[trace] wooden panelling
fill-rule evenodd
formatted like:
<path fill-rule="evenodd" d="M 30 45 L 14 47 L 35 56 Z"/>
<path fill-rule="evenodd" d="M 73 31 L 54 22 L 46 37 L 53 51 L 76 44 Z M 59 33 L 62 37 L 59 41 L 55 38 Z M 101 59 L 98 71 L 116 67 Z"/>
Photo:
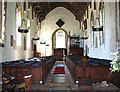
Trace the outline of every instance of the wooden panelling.
<path fill-rule="evenodd" d="M 18 65 L 14 66 L 10 66 L 8 65 L 2 66 L 2 71 L 3 69 L 5 75 L 6 73 L 9 77 L 9 75 L 15 76 L 15 83 L 20 83 L 24 82 L 24 76 L 28 75 L 32 75 L 32 79 L 31 77 L 32 83 L 40 83 L 41 80 L 43 82 L 43 84 L 46 80 L 49 73 L 55 62 L 55 57 L 49 58 L 50 57 L 47 58 L 43 61 L 40 62 L 44 62 L 42 63 L 41 64 L 37 66 L 33 66 L 33 64 L 24 66 L 20 66 Z M 39 61 L 35 61 L 38 62 L 39 62 Z"/>
<path fill-rule="evenodd" d="M 109 76 L 110 72 L 109 70 L 109 66 L 105 66 L 105 65 L 102 66 L 98 65 L 100 66 L 87 65 L 85 69 L 86 73 L 85 71 L 85 75 L 89 77 L 90 75 L 92 82 L 100 82 L 104 80 L 111 81 L 111 76 Z M 71 59 L 66 58 L 66 63 L 69 70 L 75 81 L 78 80 L 80 80 L 78 79 L 84 75 L 84 67 L 79 64 L 78 64 L 74 61 L 69 60 Z"/>
<path fill-rule="evenodd" d="M 120 88 L 120 72 L 112 72 L 110 75 L 112 79 L 112 83 L 118 87 Z"/>
<path fill-rule="evenodd" d="M 83 48 L 70 48 L 70 53 L 73 53 L 71 54 L 78 57 L 83 56 Z"/>
<path fill-rule="evenodd" d="M 63 56 L 68 53 L 66 53 L 67 51 L 67 49 L 61 48 L 57 48 L 59 49 L 54 49 L 54 54 L 56 58 L 57 61 L 62 61 L 63 60 Z"/>

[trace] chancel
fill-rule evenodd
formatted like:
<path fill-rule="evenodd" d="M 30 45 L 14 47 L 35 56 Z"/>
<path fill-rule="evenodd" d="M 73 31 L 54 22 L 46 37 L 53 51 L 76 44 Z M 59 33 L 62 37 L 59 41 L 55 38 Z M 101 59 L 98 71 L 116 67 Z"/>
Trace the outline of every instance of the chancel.
<path fill-rule="evenodd" d="M 71 0 L 60 0 L 57 2 L 54 0 L 45 0 L 44 2 L 37 0 L 17 0 L 12 2 L 9 0 L 1 0 L 0 5 L 0 68 L 0 91 L 3 92 L 49 92 L 54 91 L 77 92 L 95 92 L 120 92 L 120 27 L 119 29 L 120 23 L 120 4 L 119 0 L 111 0 L 107 1 L 105 0 Z"/>

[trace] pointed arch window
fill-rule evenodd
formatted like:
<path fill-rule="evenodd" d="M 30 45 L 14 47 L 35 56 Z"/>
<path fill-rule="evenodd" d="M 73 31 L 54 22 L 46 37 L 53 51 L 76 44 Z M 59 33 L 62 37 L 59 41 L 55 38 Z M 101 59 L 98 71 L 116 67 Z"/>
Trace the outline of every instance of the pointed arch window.
<path fill-rule="evenodd" d="M 21 8 L 20 3 L 16 3 L 16 18 L 17 24 L 17 28 L 21 26 Z"/>
<path fill-rule="evenodd" d="M 65 32 L 61 30 L 60 30 L 56 32 L 56 48 L 66 48 L 65 43 Z"/>
<path fill-rule="evenodd" d="M 90 33 L 91 37 L 90 35 L 91 41 L 91 47 L 95 46 L 94 45 L 94 31 L 92 31 L 92 27 L 94 26 L 94 14 L 92 10 L 91 15 L 90 21 L 91 19 L 90 26 L 91 30 Z"/>
<path fill-rule="evenodd" d="M 16 5 L 16 34 L 17 32 L 16 36 L 17 34 L 16 38 L 17 37 L 16 41 L 16 45 L 19 46 L 21 46 L 21 33 L 18 32 L 18 29 L 21 25 L 21 13 L 22 9 L 21 11 L 21 6 L 20 2 L 17 2 Z"/>
<path fill-rule="evenodd" d="M 99 13 L 100 11 L 99 16 L 100 22 L 100 26 L 103 26 L 103 31 L 101 31 L 99 35 L 100 39 L 100 45 L 104 44 L 105 40 L 105 38 L 104 33 L 105 35 L 104 28 L 104 19 L 105 21 L 104 15 L 105 17 L 104 12 L 104 2 L 100 2 L 100 6 L 99 9 L 100 7 L 99 11 L 100 9 Z"/>
<path fill-rule="evenodd" d="M 118 0 L 118 2 L 116 2 L 116 11 L 117 19 L 116 17 L 117 30 L 116 29 L 117 33 L 116 31 L 117 35 L 117 40 L 120 47 L 120 1 Z"/>
<path fill-rule="evenodd" d="M 30 28 L 31 24 L 30 17 L 30 3 L 28 3 L 28 7 L 27 16 L 27 28 Z"/>
<path fill-rule="evenodd" d="M 0 42 L 3 42 L 5 40 L 5 36 L 6 24 L 6 16 L 7 4 L 6 0 L 2 0 L 0 6 L 0 13 L 1 11 L 0 18 Z"/>
<path fill-rule="evenodd" d="M 95 48 L 98 48 L 98 38 L 96 36 L 95 44 Z"/>

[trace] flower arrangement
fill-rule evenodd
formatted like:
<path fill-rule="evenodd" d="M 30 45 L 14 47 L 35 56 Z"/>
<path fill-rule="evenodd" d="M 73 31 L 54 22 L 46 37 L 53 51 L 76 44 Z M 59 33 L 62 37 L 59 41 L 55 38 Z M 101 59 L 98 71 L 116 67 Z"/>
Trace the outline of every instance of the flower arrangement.
<path fill-rule="evenodd" d="M 116 52 L 114 52 L 112 53 L 113 57 L 112 62 L 110 62 L 111 66 L 110 71 L 111 69 L 111 72 L 119 71 L 118 72 L 120 71 L 120 52 L 118 51 Z"/>

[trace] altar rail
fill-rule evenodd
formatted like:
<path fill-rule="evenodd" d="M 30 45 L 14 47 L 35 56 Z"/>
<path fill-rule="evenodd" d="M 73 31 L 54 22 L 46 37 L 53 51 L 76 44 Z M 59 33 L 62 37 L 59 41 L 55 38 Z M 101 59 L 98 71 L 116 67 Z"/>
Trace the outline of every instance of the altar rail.
<path fill-rule="evenodd" d="M 109 60 L 103 61 L 104 60 L 99 60 L 95 59 L 95 60 L 91 58 L 90 59 L 90 60 L 87 64 L 86 62 L 85 69 L 85 76 L 89 76 L 90 77 L 92 82 L 100 82 L 104 80 L 109 81 L 110 83 L 111 79 L 109 67 L 110 67 L 110 62 Z M 84 69 L 82 61 L 77 57 L 71 56 L 67 56 L 65 62 L 66 60 L 66 64 L 69 70 L 75 81 L 78 81 L 80 77 L 83 77 L 84 75 L 83 76 L 84 72 L 83 73 Z"/>
<path fill-rule="evenodd" d="M 20 83 L 24 82 L 24 76 L 26 75 L 30 75 L 28 74 L 32 75 L 32 83 L 40 83 L 40 82 L 44 83 L 49 73 L 55 62 L 55 58 L 54 56 L 51 56 L 47 57 L 43 57 L 39 58 L 39 60 L 36 59 L 32 60 L 32 57 L 30 60 L 32 61 L 26 60 L 20 60 L 8 62 L 4 62 L 2 63 L 3 77 L 7 77 L 14 76 L 15 78 L 15 83 Z"/>

